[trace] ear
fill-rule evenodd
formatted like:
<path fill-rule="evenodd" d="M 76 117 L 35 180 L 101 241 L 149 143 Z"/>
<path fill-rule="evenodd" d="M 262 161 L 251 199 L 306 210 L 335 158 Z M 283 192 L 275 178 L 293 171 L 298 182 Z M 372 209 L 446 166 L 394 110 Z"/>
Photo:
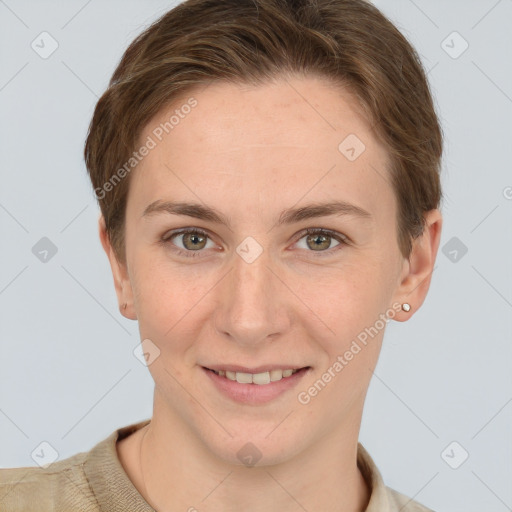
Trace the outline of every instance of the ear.
<path fill-rule="evenodd" d="M 119 309 L 122 315 L 128 319 L 137 320 L 134 308 L 133 292 L 127 269 L 127 265 L 119 262 L 111 245 L 106 228 L 104 217 L 100 215 L 98 223 L 100 240 L 109 260 L 113 276 L 114 283 L 119 305 Z M 127 308 L 122 308 L 125 303 Z"/>
<path fill-rule="evenodd" d="M 409 313 L 401 310 L 395 315 L 394 319 L 398 321 L 406 321 L 420 308 L 424 301 L 429 289 L 433 270 L 441 236 L 442 224 L 442 216 L 439 210 L 433 209 L 424 214 L 426 222 L 426 226 L 422 235 L 413 240 L 412 250 L 408 260 L 405 260 L 400 280 L 400 284 L 396 290 L 392 302 L 407 303 L 411 306 Z"/>

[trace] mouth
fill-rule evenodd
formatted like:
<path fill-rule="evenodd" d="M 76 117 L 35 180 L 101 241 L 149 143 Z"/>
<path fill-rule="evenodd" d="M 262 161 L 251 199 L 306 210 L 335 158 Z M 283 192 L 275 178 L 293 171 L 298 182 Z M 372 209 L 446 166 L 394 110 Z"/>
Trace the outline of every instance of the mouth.
<path fill-rule="evenodd" d="M 267 367 L 266 371 L 261 366 L 249 372 L 240 370 L 248 370 L 244 367 L 234 366 L 209 368 L 202 366 L 202 370 L 215 389 L 223 396 L 238 403 L 256 406 L 268 403 L 292 391 L 298 384 L 311 370 L 310 366 L 290 368 Z"/>
<path fill-rule="evenodd" d="M 229 380 L 238 382 L 240 384 L 247 384 L 266 385 L 286 379 L 303 370 L 307 370 L 311 367 L 307 366 L 306 367 L 296 368 L 277 368 L 264 371 L 251 372 L 245 371 L 238 371 L 226 369 L 215 369 L 204 367 L 207 370 L 214 373 L 218 376 Z"/>

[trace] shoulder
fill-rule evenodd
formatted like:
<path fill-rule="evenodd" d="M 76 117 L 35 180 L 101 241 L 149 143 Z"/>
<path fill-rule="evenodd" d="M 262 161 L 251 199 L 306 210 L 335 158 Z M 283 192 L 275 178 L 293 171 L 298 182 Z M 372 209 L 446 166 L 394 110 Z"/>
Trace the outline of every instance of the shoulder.
<path fill-rule="evenodd" d="M 37 466 L 0 469 L 0 512 L 67 512 L 71 511 L 90 512 L 100 512 L 100 510 L 143 510 L 146 504 L 129 479 L 118 458 L 116 443 L 149 423 L 150 418 L 140 422 L 119 428 L 100 441 L 88 451 L 84 451 L 42 467 Z"/>
<path fill-rule="evenodd" d="M 358 466 L 371 491 L 370 499 L 367 507 L 366 512 L 435 512 L 420 503 L 393 489 L 385 485 L 384 481 L 381 474 L 374 461 L 363 445 L 359 441 L 357 456 Z"/>
<path fill-rule="evenodd" d="M 55 462 L 46 467 L 24 467 L 0 469 L 0 511 L 5 512 L 30 512 L 34 511 L 43 512 L 47 511 L 62 512 L 70 510 L 78 510 L 86 512 L 95 512 L 99 511 L 95 498 L 89 486 L 83 467 L 88 452 L 81 452 L 63 460 Z"/>
<path fill-rule="evenodd" d="M 434 512 L 433 510 L 391 488 L 386 486 L 386 490 L 388 494 L 388 499 L 391 506 L 391 510 L 395 511 L 406 512 Z"/>

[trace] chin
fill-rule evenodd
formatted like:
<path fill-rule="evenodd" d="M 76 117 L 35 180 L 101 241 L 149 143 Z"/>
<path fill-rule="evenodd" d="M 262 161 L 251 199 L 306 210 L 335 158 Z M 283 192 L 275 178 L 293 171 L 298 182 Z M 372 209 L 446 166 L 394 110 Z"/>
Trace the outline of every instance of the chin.
<path fill-rule="evenodd" d="M 228 464 L 243 467 L 259 467 L 276 465 L 287 461 L 294 457 L 301 448 L 299 440 L 303 438 L 298 430 L 293 430 L 294 436 L 286 435 L 288 431 L 284 431 L 280 434 L 276 431 L 268 435 L 279 423 L 274 421 L 273 425 L 259 431 L 255 430 L 254 435 L 247 433 L 242 435 L 240 430 L 232 437 L 221 436 L 215 440 L 206 440 L 206 445 L 214 456 Z"/>

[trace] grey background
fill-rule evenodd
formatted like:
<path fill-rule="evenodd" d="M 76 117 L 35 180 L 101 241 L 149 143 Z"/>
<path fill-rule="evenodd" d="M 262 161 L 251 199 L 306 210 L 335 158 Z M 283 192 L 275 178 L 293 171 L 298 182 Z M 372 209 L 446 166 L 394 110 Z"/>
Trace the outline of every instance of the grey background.
<path fill-rule="evenodd" d="M 86 131 L 96 103 L 125 48 L 145 26 L 176 4 L 160 0 L 116 1 L 54 1 L 0 0 L 0 222 L 2 239 L 0 286 L 0 467 L 35 466 L 31 453 L 45 440 L 55 448 L 60 459 L 88 450 L 118 427 L 151 417 L 153 382 L 148 371 L 132 353 L 139 341 L 137 324 L 119 315 L 110 269 L 97 235 L 98 208 L 86 175 L 82 154 Z M 439 512 L 504 511 L 512 509 L 512 371 L 512 223 L 512 135 L 511 0 L 450 1 L 399 0 L 375 2 L 416 46 L 428 71 L 446 139 L 442 180 L 444 188 L 444 229 L 430 292 L 423 307 L 406 323 L 390 322 L 366 402 L 360 438 L 376 462 L 387 484 Z M 30 46 L 46 30 L 60 45 L 52 55 L 44 60 Z M 45 264 L 31 250 L 45 236 L 58 248 Z M 464 449 L 470 457 L 456 469 L 449 466 L 459 464 Z"/>

